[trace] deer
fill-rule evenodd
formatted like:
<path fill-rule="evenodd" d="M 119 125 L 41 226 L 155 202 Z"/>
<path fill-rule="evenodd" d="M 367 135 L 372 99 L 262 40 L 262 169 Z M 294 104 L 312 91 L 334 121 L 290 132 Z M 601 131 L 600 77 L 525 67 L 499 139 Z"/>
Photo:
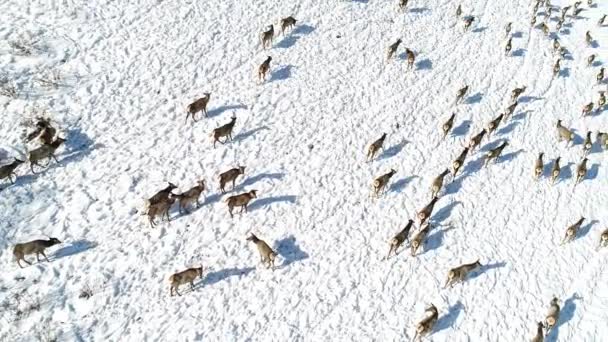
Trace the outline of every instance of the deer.
<path fill-rule="evenodd" d="M 228 197 L 225 201 L 227 203 L 230 216 L 233 218 L 233 207 L 241 207 L 241 214 L 243 211 L 247 212 L 247 206 L 252 199 L 257 198 L 257 190 L 251 190 L 251 191 Z"/>
<path fill-rule="evenodd" d="M 414 338 L 415 341 L 420 340 L 422 336 L 428 335 L 432 330 L 438 319 L 438 311 L 436 307 L 432 304 L 427 308 L 425 310 L 425 318 L 420 321 L 420 322 L 416 324 L 416 332 Z"/>
<path fill-rule="evenodd" d="M 566 146 L 567 146 L 574 141 L 575 136 L 571 129 L 569 129 L 566 127 L 562 125 L 562 119 L 558 120 L 556 125 L 558 136 L 558 141 L 560 142 L 564 140 L 566 140 Z"/>
<path fill-rule="evenodd" d="M 193 203 L 195 204 L 197 209 L 200 207 L 199 198 L 202 193 L 205 189 L 205 181 L 203 180 L 198 181 L 196 186 L 193 187 L 187 191 L 180 194 L 175 195 L 176 198 L 179 199 L 179 211 L 181 215 L 184 212 L 188 213 L 187 207 Z"/>
<path fill-rule="evenodd" d="M 559 74 L 561 69 L 560 62 L 561 64 L 561 60 L 558 58 L 555 63 L 553 67 L 553 77 L 557 77 Z"/>
<path fill-rule="evenodd" d="M 49 119 L 41 117 L 36 118 L 36 129 L 32 132 L 26 136 L 26 141 L 29 142 L 33 140 L 34 138 L 38 137 L 43 145 L 49 145 L 51 144 L 56 132 L 56 130 L 51 124 Z"/>
<path fill-rule="evenodd" d="M 543 22 L 543 23 L 540 24 L 540 28 L 545 36 L 548 36 L 550 32 L 550 30 L 548 26 L 548 25 Z"/>
<path fill-rule="evenodd" d="M 583 181 L 586 176 L 587 172 L 587 168 L 586 164 L 588 160 L 587 158 L 584 158 L 578 166 L 576 171 L 577 173 L 575 182 L 575 186 L 581 182 Z"/>
<path fill-rule="evenodd" d="M 272 59 L 272 57 L 271 56 L 267 56 L 267 57 L 264 61 L 258 68 L 258 81 L 261 82 L 265 80 L 266 78 L 266 74 L 269 72 L 270 68 L 270 63 Z"/>
<path fill-rule="evenodd" d="M 515 102 L 508 106 L 505 113 L 505 119 L 511 117 L 515 111 L 515 110 L 518 105 L 518 101 L 515 101 Z"/>
<path fill-rule="evenodd" d="M 516 102 L 521 94 L 526 91 L 527 87 L 528 86 L 525 86 L 521 87 L 517 87 L 512 90 L 511 95 L 511 102 Z"/>
<path fill-rule="evenodd" d="M 605 68 L 603 67 L 599 70 L 601 71 L 597 74 L 596 79 L 598 84 L 602 83 L 602 82 L 604 78 L 604 74 Z"/>
<path fill-rule="evenodd" d="M 30 164 L 30 168 L 33 174 L 34 172 L 33 165 L 40 166 L 38 162 L 44 159 L 49 159 L 47 167 L 50 162 L 51 157 L 55 162 L 60 163 L 57 159 L 54 154 L 57 148 L 58 148 L 67 140 L 57 137 L 52 143 L 47 145 L 43 145 L 29 152 L 28 157 Z"/>
<path fill-rule="evenodd" d="M 454 180 L 458 172 L 463 165 L 467 155 L 469 151 L 469 147 L 465 147 L 463 151 L 461 153 L 457 158 L 452 164 L 452 179 L 453 177 L 452 181 Z"/>
<path fill-rule="evenodd" d="M 459 4 L 456 10 L 456 17 L 459 18 L 462 14 L 462 9 L 460 4 Z"/>
<path fill-rule="evenodd" d="M 543 322 L 538 322 L 537 325 L 537 331 L 536 335 L 532 338 L 531 342 L 543 342 L 544 340 L 543 328 L 544 328 Z"/>
<path fill-rule="evenodd" d="M 580 229 L 582 224 L 585 219 L 586 218 L 582 217 L 580 219 L 573 224 L 568 227 L 567 228 L 564 237 L 561 242 L 560 245 L 570 242 L 576 237 L 576 235 Z"/>
<path fill-rule="evenodd" d="M 415 60 L 415 55 L 413 51 L 409 49 L 406 48 L 407 62 L 407 69 L 409 70 L 413 68 Z"/>
<path fill-rule="evenodd" d="M 530 23 L 532 27 L 536 24 L 537 18 L 535 14 L 534 13 L 531 19 Z"/>
<path fill-rule="evenodd" d="M 0 180 L 6 178 L 8 178 L 12 185 L 13 184 L 15 183 L 12 177 L 14 177 L 16 181 L 17 174 L 16 176 L 15 170 L 18 166 L 24 163 L 25 162 L 14 157 L 14 161 L 12 163 L 4 165 L 0 167 Z"/>
<path fill-rule="evenodd" d="M 202 279 L 203 269 L 202 265 L 197 268 L 190 268 L 184 271 L 179 272 L 174 274 L 169 277 L 170 287 L 170 296 L 174 296 L 175 292 L 178 296 L 182 295 L 177 291 L 180 285 L 189 283 L 192 291 L 194 290 L 194 281 L 197 277 Z"/>
<path fill-rule="evenodd" d="M 510 54 L 512 47 L 512 38 L 509 38 L 505 46 L 505 56 L 508 56 Z"/>
<path fill-rule="evenodd" d="M 504 149 L 508 144 L 508 141 L 504 141 L 504 142 L 495 148 L 487 152 L 485 160 L 485 167 L 487 167 L 491 161 L 495 161 L 497 160 Z"/>
<path fill-rule="evenodd" d="M 396 172 L 396 170 L 392 169 L 387 173 L 382 175 L 374 180 L 373 185 L 373 192 L 375 197 L 379 199 L 380 192 L 384 190 L 386 187 L 391 178 Z"/>
<path fill-rule="evenodd" d="M 398 48 L 402 41 L 402 39 L 397 39 L 397 41 L 389 46 L 387 54 L 387 61 L 389 61 L 393 56 L 396 52 Z"/>
<path fill-rule="evenodd" d="M 469 274 L 477 269 L 482 266 L 478 258 L 475 262 L 468 264 L 464 264 L 460 266 L 454 268 L 449 271 L 446 283 L 444 287 L 445 288 L 449 287 L 448 286 L 452 287 L 455 283 L 464 281 L 464 280 Z"/>
<path fill-rule="evenodd" d="M 512 23 L 510 22 L 508 22 L 505 27 L 505 29 L 506 35 L 504 36 L 508 37 L 510 32 L 511 32 L 512 27 Z"/>
<path fill-rule="evenodd" d="M 543 160 L 544 153 L 540 152 L 535 162 L 534 167 L 534 178 L 538 180 L 541 176 L 543 172 L 544 167 Z"/>
<path fill-rule="evenodd" d="M 212 133 L 214 141 L 213 140 L 213 145 L 214 149 L 216 145 L 216 142 L 220 142 L 221 144 L 225 144 L 228 140 L 232 141 L 232 131 L 236 122 L 236 116 L 231 117 L 231 121 L 219 127 L 214 129 Z M 223 142 L 219 140 L 221 137 L 225 137 L 225 141 Z"/>
<path fill-rule="evenodd" d="M 176 185 L 170 182 L 168 182 L 168 186 L 163 189 L 159 191 L 147 200 L 148 205 L 152 205 L 166 200 L 172 195 L 175 195 L 171 192 L 175 189 L 177 189 Z"/>
<path fill-rule="evenodd" d="M 600 241 L 599 244 L 597 248 L 598 250 L 603 247 L 607 247 L 608 245 L 608 229 L 606 229 L 601 233 L 600 237 Z"/>
<path fill-rule="evenodd" d="M 161 218 L 165 217 L 169 223 L 171 221 L 169 214 L 170 209 L 178 197 L 170 195 L 167 199 L 162 200 L 156 203 L 149 205 L 147 214 L 150 226 L 153 228 L 156 226 L 156 222 L 153 220 L 158 216 L 162 217 Z"/>
<path fill-rule="evenodd" d="M 443 186 L 443 182 L 445 177 L 450 171 L 446 168 L 445 170 L 436 177 L 433 180 L 431 184 L 431 194 L 432 198 L 436 198 L 440 191 Z"/>
<path fill-rule="evenodd" d="M 366 157 L 366 161 L 368 162 L 373 160 L 376 154 L 380 149 L 384 150 L 383 148 L 383 144 L 386 138 L 387 134 L 383 133 L 381 137 L 373 142 L 368 148 L 367 156 Z"/>
<path fill-rule="evenodd" d="M 429 233 L 432 227 L 428 222 L 413 238 L 410 244 L 410 250 L 411 256 L 415 256 L 417 252 L 418 248 L 419 248 L 424 244 Z"/>
<path fill-rule="evenodd" d="M 608 148 L 608 133 L 598 132 L 596 135 L 596 142 L 605 150 L 607 150 Z"/>
<path fill-rule="evenodd" d="M 589 103 L 584 106 L 583 105 L 582 112 L 582 117 L 586 116 L 592 113 L 594 105 L 594 103 L 593 102 L 589 102 Z"/>
<path fill-rule="evenodd" d="M 502 120 L 504 116 L 504 114 L 502 113 L 499 115 L 491 121 L 488 124 L 486 128 L 487 130 L 488 137 L 497 129 Z"/>
<path fill-rule="evenodd" d="M 591 54 L 591 55 L 587 57 L 587 67 L 591 67 L 592 66 L 594 61 L 595 61 L 596 56 L 595 54 Z"/>
<path fill-rule="evenodd" d="M 593 133 L 590 131 L 588 131 L 585 138 L 583 146 L 583 155 L 585 155 L 585 156 L 589 154 L 593 146 L 591 135 Z"/>
<path fill-rule="evenodd" d="M 16 244 L 13 249 L 13 254 L 20 268 L 24 268 L 19 261 L 23 261 L 29 265 L 33 264 L 25 259 L 25 255 L 36 254 L 37 263 L 41 261 L 40 260 L 39 255 L 45 256 L 44 257 L 48 263 L 49 261 L 44 251 L 48 248 L 58 244 L 63 243 L 56 238 L 51 237 L 47 240 L 34 240 L 29 242 Z"/>
<path fill-rule="evenodd" d="M 464 97 L 467 93 L 469 89 L 469 87 L 467 84 L 465 87 L 461 88 L 457 91 L 456 102 L 457 103 L 459 103 Z"/>
<path fill-rule="evenodd" d="M 546 316 L 545 321 L 545 327 L 547 331 L 547 333 L 555 326 L 559 319 L 560 311 L 559 301 L 558 298 L 554 297 L 551 301 L 550 303 L 550 307 Z"/>
<path fill-rule="evenodd" d="M 586 32 L 586 36 L 585 40 L 588 46 L 592 46 L 593 42 L 593 37 L 591 35 L 590 31 L 588 31 Z"/>
<path fill-rule="evenodd" d="M 398 6 L 399 8 L 399 10 L 404 11 L 406 9 L 408 2 L 408 0 L 399 0 Z"/>
<path fill-rule="evenodd" d="M 465 32 L 469 30 L 470 26 L 471 26 L 475 19 L 475 17 L 471 16 L 470 17 L 464 18 L 464 30 Z"/>
<path fill-rule="evenodd" d="M 442 124 L 443 137 L 444 139 L 452 128 L 454 123 L 456 113 L 452 113 L 448 120 Z"/>
<path fill-rule="evenodd" d="M 405 227 L 394 236 L 389 242 L 389 250 L 388 254 L 384 260 L 388 260 L 393 252 L 396 256 L 398 253 L 397 251 L 404 241 L 408 239 L 408 236 L 415 220 L 409 219 Z"/>
<path fill-rule="evenodd" d="M 603 26 L 606 19 L 608 15 L 605 14 L 603 15 L 602 16 L 598 22 L 598 26 Z"/>
<path fill-rule="evenodd" d="M 599 97 L 597 107 L 599 113 L 606 104 L 606 100 L 605 91 L 599 91 Z"/>
<path fill-rule="evenodd" d="M 219 178 L 220 184 L 220 189 L 222 193 L 226 193 L 225 186 L 228 182 L 232 182 L 232 190 L 234 190 L 235 186 L 235 182 L 239 175 L 244 175 L 245 170 L 245 166 L 239 166 L 235 168 L 233 168 L 220 174 Z"/>
<path fill-rule="evenodd" d="M 255 244 L 259 252 L 261 259 L 262 264 L 266 266 L 266 268 L 270 268 L 275 269 L 274 263 L 277 256 L 276 252 L 272 250 L 266 242 L 260 239 L 252 233 L 246 240 L 251 241 Z"/>
<path fill-rule="evenodd" d="M 555 184 L 555 182 L 558 178 L 560 174 L 561 169 L 560 166 L 560 161 L 561 157 L 557 157 L 554 162 L 552 167 L 551 176 L 551 183 L 554 184 Z"/>
<path fill-rule="evenodd" d="M 193 122 L 197 122 L 195 116 L 196 113 L 201 111 L 204 113 L 205 117 L 208 117 L 207 107 L 208 101 L 209 103 L 211 93 L 208 93 L 208 92 L 203 94 L 204 96 L 196 100 L 187 106 L 186 122 L 191 115 Z"/>
<path fill-rule="evenodd" d="M 417 212 L 416 216 L 419 220 L 420 221 L 420 225 L 422 225 L 429 219 L 431 215 L 435 205 L 439 198 L 437 197 L 433 197 L 429 203 L 421 210 Z"/>
<path fill-rule="evenodd" d="M 484 136 L 486 135 L 487 131 L 486 129 L 482 129 L 482 131 L 476 135 L 471 138 L 468 145 L 471 151 L 475 151 L 474 150 L 481 142 Z"/>
<path fill-rule="evenodd" d="M 293 28 L 296 24 L 297 20 L 291 16 L 287 16 L 289 17 L 283 18 L 281 19 L 280 24 L 283 36 L 284 34 L 285 36 L 285 30 L 289 29 L 293 29 Z"/>
<path fill-rule="evenodd" d="M 268 30 L 261 33 L 261 43 L 263 47 L 264 50 L 268 46 L 272 47 L 272 42 L 274 35 L 274 25 L 270 24 Z"/>

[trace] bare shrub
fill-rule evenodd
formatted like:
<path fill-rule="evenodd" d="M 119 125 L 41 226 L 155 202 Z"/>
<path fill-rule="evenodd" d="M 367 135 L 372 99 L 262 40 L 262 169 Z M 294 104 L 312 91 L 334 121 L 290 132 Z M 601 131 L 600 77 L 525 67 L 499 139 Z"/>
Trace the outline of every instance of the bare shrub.
<path fill-rule="evenodd" d="M 93 291 L 90 286 L 88 282 L 84 284 L 84 285 L 80 292 L 79 296 L 78 296 L 79 298 L 88 299 L 94 295 Z"/>
<path fill-rule="evenodd" d="M 62 75 L 61 74 L 59 70 L 55 69 L 47 72 L 43 74 L 40 78 L 36 79 L 36 82 L 41 86 L 48 89 L 56 89 L 61 86 Z"/>
<path fill-rule="evenodd" d="M 1 76 L 0 74 L 0 95 L 12 98 L 17 98 L 18 96 L 18 92 L 17 87 L 14 81 L 10 79 L 9 78 L 6 74 L 2 74 Z"/>

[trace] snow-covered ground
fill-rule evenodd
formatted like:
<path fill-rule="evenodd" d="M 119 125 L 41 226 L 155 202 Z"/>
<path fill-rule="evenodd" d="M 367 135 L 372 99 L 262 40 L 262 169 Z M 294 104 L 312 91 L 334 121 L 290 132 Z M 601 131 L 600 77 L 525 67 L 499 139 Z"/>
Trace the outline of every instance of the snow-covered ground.
<path fill-rule="evenodd" d="M 570 53 L 563 61 L 560 77 L 553 79 L 552 41 L 530 25 L 532 1 L 462 0 L 463 14 L 477 17 L 466 34 L 453 1 L 411 0 L 406 12 L 398 12 L 396 1 L 241 0 L 237 1 L 7 0 L 0 2 L 0 69 L 19 89 L 18 99 L 1 96 L 0 158 L 25 157 L 23 119 L 46 110 L 68 142 L 57 151 L 60 163 L 34 175 L 26 164 L 19 167 L 16 185 L 0 180 L 0 341 L 127 341 L 402 341 L 414 338 L 414 327 L 432 302 L 439 310 L 439 319 L 427 341 L 518 341 L 531 339 L 554 294 L 563 308 L 557 327 L 547 338 L 552 341 L 603 341 L 608 335 L 608 249 L 595 250 L 608 221 L 607 154 L 596 144 L 589 157 L 587 178 L 573 190 L 576 166 L 582 158 L 582 142 L 587 131 L 608 131 L 608 110 L 582 119 L 580 110 L 607 88 L 594 82 L 601 65 L 608 63 L 608 26 L 598 27 L 598 19 L 608 11 L 608 1 L 585 9 L 576 20 L 568 19 L 557 36 Z M 407 249 L 385 262 L 389 239 L 430 200 L 430 181 L 452 163 L 469 139 L 509 105 L 512 88 L 528 85 L 515 114 L 467 158 L 463 172 L 445 188 L 431 219 L 434 227 L 421 254 L 413 258 Z M 173 221 L 150 228 L 143 212 L 145 199 L 173 181 L 184 192 L 202 178 L 209 186 L 203 206 L 186 216 L 172 210 Z M 64 241 L 47 252 L 51 261 L 19 269 L 11 253 L 14 244 L 48 236 Z M 183 297 L 169 297 L 168 278 L 172 273 L 203 264 L 204 273 L 193 292 L 182 286 Z M 290 14 L 299 21 L 293 31 L 275 39 L 271 50 L 262 51 L 258 35 L 267 26 Z M 443 290 L 448 269 L 479 258 L 484 266 L 461 284 Z M 255 245 L 244 240 L 253 231 L 280 254 L 275 272 L 262 267 Z M 229 195 L 254 189 L 259 190 L 247 213 L 230 218 L 224 199 Z M 208 118 L 185 124 L 185 106 L 205 92 L 212 92 Z M 240 164 L 247 167 L 234 192 L 221 195 L 217 175 Z M 210 132 L 237 116 L 233 142 L 213 148 Z M 386 194 L 376 201 L 369 198 L 372 180 L 393 168 L 397 171 Z M 557 142 L 555 124 L 559 118 L 578 134 L 573 148 Z M 376 161 L 365 163 L 366 147 L 384 132 L 388 133 L 385 150 Z M 482 167 L 482 155 L 505 139 L 510 142 L 497 164 Z M 575 241 L 560 247 L 565 228 L 584 215 L 586 219 Z M 268 55 L 273 57 L 268 81 L 257 85 L 257 67 Z M 545 153 L 545 176 L 535 183 L 532 167 L 539 151 Z M 550 164 L 561 155 L 562 175 L 555 187 L 548 182 Z M 440 124 L 456 111 L 454 134 L 441 141 Z M 513 21 L 513 53 L 505 58 L 505 24 Z M 395 59 L 385 64 L 386 48 L 398 38 L 404 39 Z M 37 80 L 55 72 L 60 74 L 59 87 L 45 87 Z M 454 105 L 456 90 L 468 84 L 471 90 L 463 104 Z M 405 46 L 418 56 L 413 70 L 406 71 Z M 17 52 L 10 41 L 32 46 L 31 56 Z M 597 44 L 592 48 L 585 45 L 585 32 L 590 30 Z M 588 68 L 585 60 L 590 53 L 598 54 L 596 65 Z M 573 3 L 553 0 L 554 7 Z M 548 23 L 554 36 L 556 18 Z M 91 298 L 79 298 L 89 288 Z"/>

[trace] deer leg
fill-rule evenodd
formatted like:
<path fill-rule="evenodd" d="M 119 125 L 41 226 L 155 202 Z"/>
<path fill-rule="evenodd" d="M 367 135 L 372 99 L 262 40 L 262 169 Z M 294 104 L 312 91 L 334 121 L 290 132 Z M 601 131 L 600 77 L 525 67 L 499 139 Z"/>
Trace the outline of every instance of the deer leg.
<path fill-rule="evenodd" d="M 235 185 L 235 179 L 233 179 L 232 182 L 232 188 L 234 191 Z"/>
<path fill-rule="evenodd" d="M 43 255 L 47 262 L 50 262 L 48 258 L 44 252 L 44 251 L 39 252 Z"/>
<path fill-rule="evenodd" d="M 12 178 L 11 178 L 14 173 L 9 173 L 8 177 L 10 182 L 12 183 L 10 184 L 14 184 L 14 182 Z M 16 176 L 15 177 L 16 179 Z"/>
<path fill-rule="evenodd" d="M 190 283 L 191 291 L 195 290 L 194 289 L 194 284 L 192 280 Z"/>
<path fill-rule="evenodd" d="M 40 252 L 36 252 L 36 257 L 38 264 L 40 261 L 39 256 Z"/>

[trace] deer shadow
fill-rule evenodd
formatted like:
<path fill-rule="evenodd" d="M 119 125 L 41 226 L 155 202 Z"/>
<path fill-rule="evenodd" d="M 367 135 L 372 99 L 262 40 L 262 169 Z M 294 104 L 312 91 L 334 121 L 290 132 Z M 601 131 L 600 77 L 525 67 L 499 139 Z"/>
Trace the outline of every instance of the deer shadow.
<path fill-rule="evenodd" d="M 73 130 L 69 130 L 67 136 L 66 135 L 65 147 L 68 152 L 69 153 L 61 155 L 62 158 L 58 158 L 59 162 L 49 165 L 48 169 L 73 162 L 77 162 L 81 160 L 91 153 L 95 149 L 105 147 L 101 144 L 94 144 L 93 140 L 91 139 L 79 129 L 75 129 Z"/>
<path fill-rule="evenodd" d="M 228 278 L 236 276 L 240 277 L 245 276 L 256 269 L 253 267 L 239 268 L 233 267 L 207 273 L 204 279 L 200 282 L 203 286 L 212 285 Z M 200 284 L 195 284 L 195 289 L 198 285 Z"/>
<path fill-rule="evenodd" d="M 292 34 L 288 36 L 285 36 L 277 45 L 276 43 L 276 47 L 281 48 L 289 48 L 295 45 L 295 43 L 302 37 L 297 35 Z"/>
<path fill-rule="evenodd" d="M 527 110 L 518 113 L 512 117 L 511 121 L 519 121 L 525 119 L 525 118 L 528 114 L 532 112 L 531 110 Z"/>
<path fill-rule="evenodd" d="M 413 176 L 406 177 L 396 181 L 392 183 L 389 189 L 392 192 L 401 193 L 410 182 L 414 179 L 418 177 L 418 176 L 413 175 Z"/>
<path fill-rule="evenodd" d="M 240 109 L 245 109 L 249 108 L 245 105 L 239 104 L 237 105 L 226 105 L 215 108 L 209 111 L 208 112 L 208 117 L 211 118 L 219 115 L 226 111 Z"/>
<path fill-rule="evenodd" d="M 427 58 L 415 63 L 415 66 L 417 70 L 430 70 L 433 68 L 433 64 L 431 60 Z"/>
<path fill-rule="evenodd" d="M 432 222 L 435 224 L 440 224 L 444 221 L 449 218 L 451 214 L 453 209 L 458 205 L 460 205 L 463 203 L 459 201 L 455 201 L 443 207 L 432 216 L 430 220 Z M 447 229 L 444 231 L 450 230 L 452 229 Z"/>
<path fill-rule="evenodd" d="M 288 237 L 278 241 L 275 243 L 278 254 L 283 258 L 283 262 L 280 268 L 284 268 L 293 263 L 299 261 L 309 258 L 309 254 L 301 250 L 299 246 L 296 243 L 296 238 L 292 235 Z"/>
<path fill-rule="evenodd" d="M 493 141 L 488 143 L 481 147 L 479 151 L 482 152 L 487 152 L 495 148 L 503 142 L 500 140 L 495 140 Z"/>
<path fill-rule="evenodd" d="M 514 38 L 521 38 L 523 37 L 523 33 L 522 31 L 518 31 L 512 34 L 513 39 Z"/>
<path fill-rule="evenodd" d="M 560 171 L 558 179 L 556 179 L 556 184 L 560 183 L 565 180 L 568 179 L 572 178 L 572 172 L 571 168 L 574 164 L 573 162 L 569 162 L 568 164 L 560 168 Z"/>
<path fill-rule="evenodd" d="M 506 154 L 498 157 L 496 163 L 496 164 L 500 164 L 512 161 L 513 160 L 522 153 L 525 152 L 523 149 L 519 149 L 519 150 L 512 152 Z"/>
<path fill-rule="evenodd" d="M 426 7 L 422 7 L 418 8 L 413 8 L 408 11 L 411 13 L 421 14 L 426 12 L 430 12 L 430 9 Z"/>
<path fill-rule="evenodd" d="M 570 76 L 570 68 L 567 67 L 562 69 L 559 72 L 558 77 L 569 78 Z"/>
<path fill-rule="evenodd" d="M 297 25 L 293 30 L 291 33 L 294 34 L 299 34 L 306 35 L 312 33 L 315 29 L 315 27 L 309 25 L 303 24 L 301 25 Z"/>
<path fill-rule="evenodd" d="M 464 305 L 458 300 L 456 303 L 448 308 L 447 314 L 443 315 L 438 319 L 434 329 L 434 333 L 436 333 L 446 329 L 452 327 L 457 320 L 460 314 L 464 309 Z"/>
<path fill-rule="evenodd" d="M 506 266 L 506 262 L 494 262 L 496 263 L 488 264 L 483 264 L 468 277 L 468 281 L 474 279 L 487 272 L 494 269 L 501 268 L 505 266 Z"/>
<path fill-rule="evenodd" d="M 520 103 L 528 103 L 544 99 L 543 97 L 529 96 L 521 96 L 518 101 Z"/>
<path fill-rule="evenodd" d="M 595 49 L 599 48 L 599 43 L 595 40 L 594 40 L 589 44 L 590 46 L 590 47 Z"/>
<path fill-rule="evenodd" d="M 519 121 L 515 121 L 513 120 L 506 126 L 498 130 L 497 133 L 499 135 L 504 135 L 512 132 L 520 123 Z"/>
<path fill-rule="evenodd" d="M 275 180 L 282 180 L 285 175 L 284 173 L 261 173 L 251 177 L 246 178 L 243 182 L 235 187 L 233 191 L 236 190 L 241 190 L 246 187 L 254 184 L 258 182 L 259 181 L 266 179 Z"/>
<path fill-rule="evenodd" d="M 295 67 L 292 65 L 287 65 L 279 68 L 273 71 L 270 78 L 269 82 L 284 80 L 289 79 L 287 78 L 291 77 L 292 69 Z"/>
<path fill-rule="evenodd" d="M 292 195 L 289 195 L 285 196 L 278 196 L 262 198 L 255 200 L 252 204 L 248 206 L 248 209 L 253 210 L 271 205 L 271 204 L 285 202 L 289 203 L 294 204 L 296 203 L 297 197 Z"/>
<path fill-rule="evenodd" d="M 467 104 L 475 104 L 481 102 L 482 99 L 484 94 L 480 92 L 477 92 L 477 93 L 471 96 L 469 96 L 465 102 Z"/>
<path fill-rule="evenodd" d="M 422 254 L 435 250 L 441 246 L 443 241 L 444 234 L 449 231 L 455 229 L 453 226 L 451 226 L 445 229 L 436 229 L 435 232 L 427 237 L 427 242 L 426 242 L 424 251 Z"/>
<path fill-rule="evenodd" d="M 84 240 L 78 240 L 70 243 L 70 245 L 61 248 L 56 251 L 50 259 L 51 260 L 56 260 L 65 257 L 71 256 L 88 250 L 96 247 L 97 243 L 82 239 Z"/>
<path fill-rule="evenodd" d="M 592 67 L 598 67 L 604 64 L 601 61 L 597 60 L 592 63 Z"/>
<path fill-rule="evenodd" d="M 518 48 L 512 52 L 512 56 L 515 57 L 524 57 L 527 51 L 527 49 L 523 48 Z"/>
<path fill-rule="evenodd" d="M 481 170 L 485 160 L 485 156 L 481 156 L 476 159 L 477 160 L 469 161 L 463 170 L 463 173 L 460 177 L 465 178 Z"/>
<path fill-rule="evenodd" d="M 549 331 L 545 337 L 545 341 L 549 341 L 554 342 L 558 340 L 559 330 L 558 328 L 573 318 L 576 308 L 575 300 L 583 299 L 575 292 L 572 296 L 565 301 L 562 308 L 561 307 L 559 318 L 554 327 Z"/>
<path fill-rule="evenodd" d="M 463 177 L 459 177 L 455 179 L 453 177 L 452 181 L 445 186 L 445 191 L 444 195 L 450 195 L 456 193 L 461 189 L 464 179 Z"/>
<path fill-rule="evenodd" d="M 593 220 L 588 223 L 580 228 L 579 232 L 576 235 L 574 240 L 577 240 L 587 235 L 591 229 L 595 224 L 599 223 L 599 220 Z"/>
<path fill-rule="evenodd" d="M 473 33 L 481 33 L 487 30 L 488 27 L 486 26 L 482 27 L 479 27 L 472 30 Z"/>
<path fill-rule="evenodd" d="M 263 130 L 267 130 L 270 129 L 266 126 L 261 126 L 254 129 L 244 132 L 238 134 L 233 140 L 235 142 L 239 142 L 246 139 L 251 136 L 252 136 L 258 132 Z"/>
<path fill-rule="evenodd" d="M 392 146 L 383 152 L 378 159 L 379 160 L 387 159 L 395 156 L 400 153 L 408 142 L 404 140 L 400 142 L 399 143 Z"/>
<path fill-rule="evenodd" d="M 598 163 L 594 163 L 588 171 L 587 170 L 586 176 L 583 180 L 583 181 L 587 179 L 591 180 L 596 179 L 599 171 L 599 165 Z"/>
<path fill-rule="evenodd" d="M 451 136 L 454 137 L 463 136 L 467 134 L 468 134 L 469 130 L 470 130 L 472 121 L 470 120 L 464 120 L 461 124 L 453 129 L 452 132 Z"/>

